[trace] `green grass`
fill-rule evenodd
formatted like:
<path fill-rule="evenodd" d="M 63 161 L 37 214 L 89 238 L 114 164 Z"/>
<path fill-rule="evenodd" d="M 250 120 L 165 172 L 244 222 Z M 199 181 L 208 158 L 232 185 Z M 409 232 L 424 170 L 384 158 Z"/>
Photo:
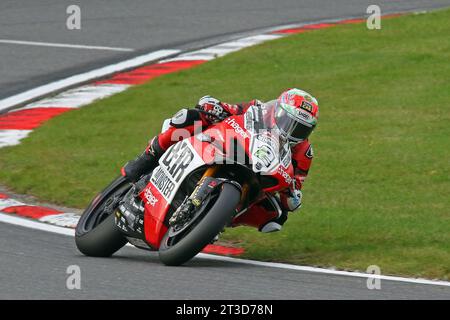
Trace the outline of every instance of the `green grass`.
<path fill-rule="evenodd" d="M 383 273 L 448 279 L 450 274 L 450 183 L 449 179 L 450 93 L 450 10 L 423 15 L 414 15 L 382 21 L 382 30 L 366 30 L 365 24 L 347 25 L 296 35 L 248 49 L 182 72 L 168 75 L 78 110 L 57 117 L 35 131 L 19 146 L 0 150 L 0 181 L 20 193 L 32 194 L 47 201 L 81 208 L 118 173 L 122 164 L 139 153 L 145 147 L 147 139 L 159 131 L 162 121 L 183 106 L 192 106 L 201 95 L 210 94 L 230 102 L 259 98 L 263 100 L 272 99 L 286 88 L 299 87 L 317 96 L 321 106 L 319 125 L 312 137 L 316 156 L 304 189 L 304 207 L 291 215 L 282 232 L 266 235 L 245 227 L 226 231 L 224 238 L 246 248 L 246 257 L 264 260 L 364 270 L 370 265 L 378 265 Z"/>

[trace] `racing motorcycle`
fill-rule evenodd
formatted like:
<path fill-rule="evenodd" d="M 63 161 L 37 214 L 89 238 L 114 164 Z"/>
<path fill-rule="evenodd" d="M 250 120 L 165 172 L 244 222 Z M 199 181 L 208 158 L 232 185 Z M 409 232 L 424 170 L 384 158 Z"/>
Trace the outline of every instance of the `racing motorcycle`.
<path fill-rule="evenodd" d="M 162 155 L 156 168 L 151 173 L 144 175 L 134 186 L 120 176 L 94 198 L 82 215 L 77 225 L 75 238 L 78 249 L 87 256 L 104 257 L 111 255 L 128 243 L 142 249 L 158 251 L 160 260 L 167 265 L 180 265 L 191 259 L 209 244 L 214 242 L 225 228 L 246 225 L 258 228 L 283 213 L 276 198 L 279 191 L 289 188 L 293 180 L 294 170 L 291 161 L 291 150 L 288 142 L 281 138 L 273 128 L 270 109 L 275 105 L 268 103 L 263 105 L 250 107 L 244 114 L 229 117 L 218 123 L 173 145 Z M 273 210 L 252 210 L 253 206 L 262 201 Z M 139 210 L 131 212 L 124 204 L 128 201 Z"/>

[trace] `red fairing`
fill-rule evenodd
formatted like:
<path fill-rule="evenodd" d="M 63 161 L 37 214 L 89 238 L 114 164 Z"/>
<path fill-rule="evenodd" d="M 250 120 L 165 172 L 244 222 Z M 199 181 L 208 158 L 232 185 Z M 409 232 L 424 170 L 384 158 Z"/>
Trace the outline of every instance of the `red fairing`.
<path fill-rule="evenodd" d="M 160 146 L 163 150 L 167 150 L 171 146 L 179 141 L 184 140 L 182 139 L 188 138 L 198 132 L 201 132 L 206 126 L 203 120 L 201 126 L 197 126 L 193 125 L 187 126 L 183 128 L 179 128 L 171 127 L 164 132 L 158 135 L 158 142 Z"/>
<path fill-rule="evenodd" d="M 278 211 L 267 201 L 261 200 L 263 201 L 257 201 L 249 206 L 249 208 L 243 214 L 236 217 L 232 222 L 232 226 L 235 227 L 240 225 L 244 225 L 259 228 L 275 218 L 278 217 Z M 277 185 L 273 187 L 262 189 L 266 193 L 272 193 L 277 191 L 281 191 L 280 194 L 291 186 L 294 174 L 294 169 L 291 163 L 288 168 L 284 169 L 281 165 L 277 170 L 277 173 L 273 175 L 278 181 Z"/>
<path fill-rule="evenodd" d="M 238 144 L 242 147 L 246 154 L 249 154 L 250 135 L 244 127 L 244 115 L 239 115 L 237 116 L 229 117 L 223 121 L 212 126 L 205 130 L 203 133 L 208 136 L 213 140 L 213 144 L 207 143 L 199 143 L 199 138 L 192 137 L 190 141 L 194 148 L 207 164 L 211 164 L 220 159 L 224 155 L 234 153 L 232 142 L 237 139 Z"/>
<path fill-rule="evenodd" d="M 167 228 L 164 224 L 164 219 L 168 211 L 170 206 L 158 190 L 154 187 L 152 183 L 149 183 L 145 189 L 140 193 L 140 197 L 143 199 L 145 208 L 144 215 L 144 228 L 145 238 L 148 244 L 150 244 L 154 249 L 158 249 L 161 241 L 167 230 Z"/>

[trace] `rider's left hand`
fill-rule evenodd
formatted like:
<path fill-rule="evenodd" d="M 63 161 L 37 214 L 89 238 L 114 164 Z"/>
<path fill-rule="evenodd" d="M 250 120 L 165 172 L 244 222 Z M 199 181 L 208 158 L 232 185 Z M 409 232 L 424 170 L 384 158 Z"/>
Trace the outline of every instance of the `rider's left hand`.
<path fill-rule="evenodd" d="M 284 208 L 285 209 L 289 211 L 294 211 L 300 208 L 302 204 L 302 194 L 301 190 L 296 187 L 296 185 L 295 181 L 294 181 L 288 191 L 284 192 L 285 193 L 280 194 L 280 197 L 281 203 Z"/>
<path fill-rule="evenodd" d="M 301 190 L 295 189 L 292 192 L 292 196 L 290 197 L 289 198 L 288 202 L 290 211 L 294 211 L 300 208 L 302 204 L 302 194 Z"/>

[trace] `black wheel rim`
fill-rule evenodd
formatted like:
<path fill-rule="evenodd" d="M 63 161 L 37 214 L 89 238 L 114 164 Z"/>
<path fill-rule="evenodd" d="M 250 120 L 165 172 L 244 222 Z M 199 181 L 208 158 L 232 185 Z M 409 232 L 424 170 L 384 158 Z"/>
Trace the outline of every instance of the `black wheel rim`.
<path fill-rule="evenodd" d="M 102 222 L 111 214 L 116 210 L 119 204 L 119 200 L 128 192 L 131 187 L 132 186 L 127 183 L 122 185 L 115 191 L 105 198 L 100 200 L 96 205 L 95 203 L 96 208 L 84 219 L 82 226 L 83 233 L 86 233 L 92 230 Z"/>

